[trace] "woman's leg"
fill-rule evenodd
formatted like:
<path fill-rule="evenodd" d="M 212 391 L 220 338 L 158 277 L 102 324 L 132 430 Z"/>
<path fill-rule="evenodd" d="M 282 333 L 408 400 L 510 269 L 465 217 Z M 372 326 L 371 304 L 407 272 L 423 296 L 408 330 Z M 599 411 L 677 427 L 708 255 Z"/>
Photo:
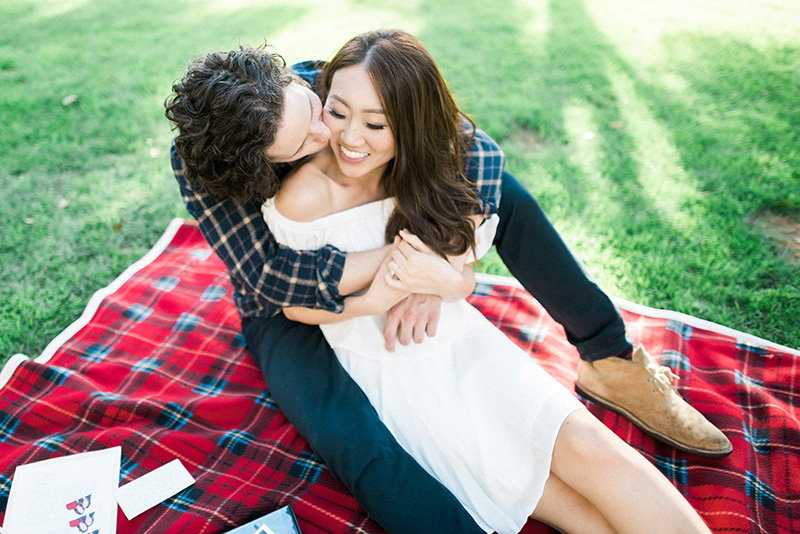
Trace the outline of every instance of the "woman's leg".
<path fill-rule="evenodd" d="M 243 321 L 243 332 L 249 348 L 262 371 L 273 398 L 289 421 L 293 424 L 335 476 L 342 480 L 370 516 L 392 534 L 428 532 L 462 534 L 484 534 L 483 530 L 449 491 L 425 471 L 399 444 L 380 419 L 363 392 L 343 368 L 318 327 L 290 321 L 280 314 L 270 319 L 258 318 Z"/>
<path fill-rule="evenodd" d="M 673 485 L 650 463 L 640 454 L 619 438 L 584 408 L 570 415 L 562 426 L 554 449 L 551 470 L 558 478 L 592 503 L 618 533 L 711 534 L 709 530 L 700 517 Z"/>
<path fill-rule="evenodd" d="M 563 533 L 574 534 L 616 534 L 613 528 L 606 519 L 594 505 L 552 473 L 545 486 L 544 492 L 534 512 L 530 517 L 549 525 Z"/>

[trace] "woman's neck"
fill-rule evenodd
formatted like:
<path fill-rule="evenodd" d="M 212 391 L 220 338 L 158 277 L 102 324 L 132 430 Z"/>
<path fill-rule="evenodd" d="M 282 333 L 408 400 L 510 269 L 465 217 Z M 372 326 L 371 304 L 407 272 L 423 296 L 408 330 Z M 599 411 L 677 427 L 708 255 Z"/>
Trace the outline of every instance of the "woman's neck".
<path fill-rule="evenodd" d="M 355 177 L 347 176 L 341 172 L 335 157 L 330 149 L 318 154 L 314 161 L 318 164 L 320 170 L 331 182 L 331 188 L 342 201 L 352 207 L 385 198 L 385 192 L 382 184 L 381 173 L 377 172 L 370 175 Z"/>

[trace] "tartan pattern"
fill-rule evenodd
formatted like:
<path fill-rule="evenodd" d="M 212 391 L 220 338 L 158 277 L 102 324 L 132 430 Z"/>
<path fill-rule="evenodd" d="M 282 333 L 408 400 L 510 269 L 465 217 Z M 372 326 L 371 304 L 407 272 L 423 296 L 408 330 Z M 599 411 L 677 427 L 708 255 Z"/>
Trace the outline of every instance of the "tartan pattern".
<path fill-rule="evenodd" d="M 4 515 L 15 466 L 24 463 L 117 445 L 122 445 L 121 485 L 178 457 L 197 480 L 195 484 L 131 521 L 118 514 L 118 533 L 221 533 L 291 503 L 304 533 L 382 533 L 278 411 L 238 332 L 240 325 L 223 263 L 209 251 L 195 223 L 184 222 L 161 253 L 105 298 L 88 321 L 49 355 L 19 363 L 0 394 L 0 521 Z M 628 310 L 620 304 L 631 338 L 674 367 L 680 392 L 724 431 L 735 445 L 733 455 L 723 459 L 703 459 L 682 454 L 645 436 L 622 417 L 589 403 L 590 410 L 658 467 L 696 507 L 715 533 L 788 533 L 800 531 L 800 484 L 792 474 L 800 468 L 800 428 L 797 410 L 798 352 L 736 339 L 716 331 Z M 528 294 L 509 283 L 480 283 L 470 301 L 566 386 L 573 387 L 579 358 L 560 328 Z M 540 523 L 528 522 L 524 534 L 552 532 Z M 176 327 L 185 316 L 200 318 L 190 329 Z M 217 299 L 202 299 L 211 288 L 224 288 Z M 128 310 L 150 310 L 144 320 Z"/>

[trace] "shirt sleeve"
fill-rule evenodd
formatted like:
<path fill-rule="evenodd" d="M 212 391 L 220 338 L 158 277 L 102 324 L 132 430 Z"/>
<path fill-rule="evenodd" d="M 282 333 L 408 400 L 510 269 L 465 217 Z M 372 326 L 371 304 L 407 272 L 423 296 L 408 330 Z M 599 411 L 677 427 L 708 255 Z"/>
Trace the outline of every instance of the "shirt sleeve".
<path fill-rule="evenodd" d="M 278 244 L 266 225 L 258 203 L 240 204 L 227 200 L 221 200 L 193 188 L 185 176 L 183 162 L 172 143 L 171 160 L 175 177 L 179 184 L 182 197 L 189 212 L 197 221 L 201 233 L 226 266 L 235 290 L 234 298 L 242 316 L 272 315 L 284 307 L 293 306 L 316 308 L 338 313 L 343 310 L 343 298 L 338 291 L 346 255 L 334 247 L 327 246 L 317 251 L 296 251 Z"/>
<path fill-rule="evenodd" d="M 320 75 L 327 62 L 322 60 L 308 60 L 291 65 L 289 69 L 308 83 L 315 92 L 318 92 Z"/>
<path fill-rule="evenodd" d="M 476 129 L 473 141 L 468 149 L 465 167 L 465 175 L 476 183 L 480 205 L 478 213 L 488 217 L 497 212 L 501 194 L 502 175 L 505 163 L 505 155 L 495 141 L 480 129 Z"/>

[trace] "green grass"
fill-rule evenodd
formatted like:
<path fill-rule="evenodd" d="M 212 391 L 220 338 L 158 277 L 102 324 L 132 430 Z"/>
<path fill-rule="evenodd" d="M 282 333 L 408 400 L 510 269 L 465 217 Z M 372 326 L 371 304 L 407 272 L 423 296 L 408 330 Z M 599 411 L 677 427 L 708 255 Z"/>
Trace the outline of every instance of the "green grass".
<path fill-rule="evenodd" d="M 169 166 L 167 151 L 172 134 L 163 113 L 163 102 L 190 59 L 210 51 L 269 41 L 290 61 L 329 57 L 352 34 L 379 26 L 400 26 L 418 35 L 434 54 L 464 109 L 507 151 L 508 168 L 531 188 L 564 237 L 608 293 L 654 307 L 677 310 L 794 347 L 800 347 L 800 267 L 780 241 L 764 236 L 750 221 L 771 214 L 800 220 L 800 15 L 791 1 L 532 0 L 501 4 L 469 0 L 404 3 L 359 0 L 271 2 L 257 1 L 137 2 L 76 0 L 40 1 L 5 0 L 0 9 L 0 363 L 18 351 L 35 357 L 55 335 L 77 318 L 93 292 L 106 285 L 150 248 L 172 218 L 185 215 Z M 489 272 L 506 272 L 494 256 L 483 263 Z"/>

